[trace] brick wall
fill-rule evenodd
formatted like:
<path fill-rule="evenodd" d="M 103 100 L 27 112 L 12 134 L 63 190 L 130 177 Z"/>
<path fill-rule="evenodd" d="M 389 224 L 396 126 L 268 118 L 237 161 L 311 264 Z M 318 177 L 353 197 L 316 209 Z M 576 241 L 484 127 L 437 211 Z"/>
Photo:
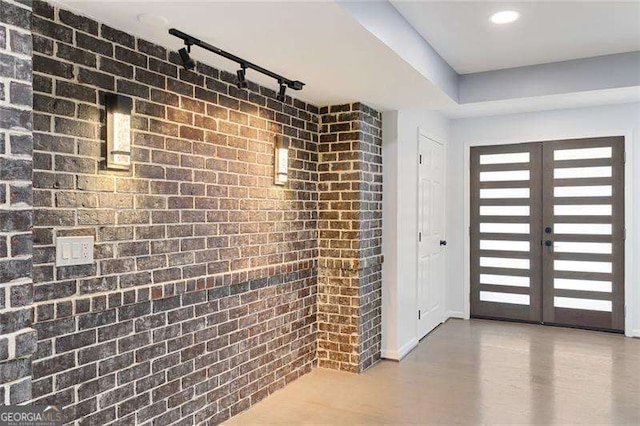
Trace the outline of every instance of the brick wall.
<path fill-rule="evenodd" d="M 195 72 L 182 69 L 174 52 L 43 2 L 35 2 L 33 19 L 34 69 L 34 305 L 38 344 L 33 363 L 33 403 L 63 406 L 66 423 L 104 424 L 119 418 L 126 423 L 218 423 L 312 369 L 316 361 L 317 218 L 318 108 L 288 97 L 284 104 L 275 100 L 275 91 L 251 83 L 248 91 L 235 88 L 235 76 L 198 63 Z M 132 168 L 130 172 L 106 171 L 104 92 L 117 92 L 134 98 Z M 85 266 L 55 267 L 55 238 L 70 235 L 95 236 L 95 263 Z M 273 186 L 273 144 L 276 133 L 290 137 L 290 175 L 287 187 Z"/>
<path fill-rule="evenodd" d="M 319 220 L 318 323 L 318 357 L 320 366 L 355 372 L 362 372 L 380 359 L 381 330 L 382 161 L 381 114 L 362 104 L 356 103 L 322 108 L 319 151 Z"/>
<path fill-rule="evenodd" d="M 307 372 L 319 361 L 321 366 L 359 372 L 376 362 L 380 357 L 381 134 L 380 113 L 360 104 L 318 108 L 288 97 L 284 103 L 276 101 L 274 90 L 251 83 L 247 91 L 235 87 L 235 76 L 198 63 L 195 71 L 182 70 L 175 52 L 44 2 L 20 2 L 0 0 L 0 283 L 5 291 L 0 292 L 0 403 L 56 404 L 63 408 L 66 423 L 103 424 L 117 420 L 127 423 L 219 423 Z M 112 91 L 134 98 L 132 170 L 118 173 L 105 168 L 105 124 L 104 95 Z M 95 263 L 85 266 L 55 267 L 55 238 L 72 235 L 89 235 L 95 238 Z M 291 138 L 288 186 L 273 186 L 273 145 L 276 134 Z"/>
<path fill-rule="evenodd" d="M 0 405 L 23 403 L 31 398 L 31 369 L 30 358 L 35 349 L 36 339 L 32 324 L 31 308 L 33 289 L 31 277 L 32 237 L 32 143 L 31 32 L 30 28 L 31 6 L 11 0 L 1 0 L 0 5 Z"/>

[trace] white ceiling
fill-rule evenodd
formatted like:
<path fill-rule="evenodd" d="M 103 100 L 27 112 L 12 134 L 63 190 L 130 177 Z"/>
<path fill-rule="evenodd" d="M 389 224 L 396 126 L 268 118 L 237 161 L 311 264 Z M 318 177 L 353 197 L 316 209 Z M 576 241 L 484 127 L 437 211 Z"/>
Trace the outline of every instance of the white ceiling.
<path fill-rule="evenodd" d="M 173 27 L 291 79 L 304 81 L 306 85 L 300 93 L 289 89 L 288 94 L 319 106 L 358 101 L 366 103 L 375 108 L 392 109 L 411 107 L 439 107 L 452 102 L 436 85 L 430 82 L 386 45 L 370 33 L 337 4 L 333 2 L 239 1 L 154 1 L 142 0 L 120 1 L 90 0 L 58 0 L 60 5 L 153 42 L 176 50 L 182 47 L 182 41 L 168 34 L 167 30 Z M 239 65 L 194 46 L 191 57 L 204 63 L 235 73 Z M 248 69 L 246 78 L 276 89 L 277 82 Z M 140 23 L 137 18 L 141 14 L 152 14 L 166 18 L 167 23 L 153 25 Z"/>
<path fill-rule="evenodd" d="M 384 111 L 408 108 L 421 108 L 439 110 L 452 117 L 550 109 L 563 106 L 640 101 L 640 91 L 594 91 L 584 95 L 569 93 L 564 96 L 542 96 L 511 100 L 459 105 L 402 54 L 407 45 L 417 49 L 415 57 L 422 58 L 424 47 L 410 43 L 401 36 L 406 34 L 384 14 L 372 16 L 377 33 L 356 18 L 341 2 L 352 0 L 316 1 L 294 0 L 280 1 L 152 0 L 56 0 L 61 6 L 174 50 L 182 48 L 182 41 L 167 34 L 168 28 L 174 27 L 289 78 L 301 80 L 307 84 L 301 92 L 289 90 L 288 94 L 319 106 L 360 101 Z M 507 3 L 471 2 L 393 2 L 394 6 L 421 32 L 423 37 L 459 72 L 472 72 L 640 49 L 640 0 L 627 4 L 597 2 L 593 3 L 525 2 Z M 191 56 L 209 65 L 235 73 L 238 65 L 195 46 Z M 521 20 L 508 27 L 496 28 L 487 21 L 491 13 L 505 8 L 516 9 L 522 13 Z M 277 82 L 249 70 L 247 78 L 275 89 Z M 152 14 L 166 18 L 167 22 L 143 23 L 136 18 L 141 14 Z M 389 43 L 388 37 L 379 37 L 386 31 L 397 37 L 398 44 Z M 410 27 L 391 7 L 387 7 L 405 26 Z M 565 17 L 563 28 L 557 14 Z"/>
<path fill-rule="evenodd" d="M 459 74 L 463 74 L 627 52 L 640 50 L 640 1 L 499 1 L 415 1 L 391 0 L 392 4 L 405 18 Z M 513 23 L 504 25 L 494 25 L 489 20 L 491 14 L 503 10 L 514 10 L 520 12 L 520 19 Z"/>

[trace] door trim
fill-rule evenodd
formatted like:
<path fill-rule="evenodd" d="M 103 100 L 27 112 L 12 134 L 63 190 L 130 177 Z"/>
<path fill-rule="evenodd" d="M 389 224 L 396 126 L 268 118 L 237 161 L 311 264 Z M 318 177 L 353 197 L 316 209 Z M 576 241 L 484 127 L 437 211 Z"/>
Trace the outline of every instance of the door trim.
<path fill-rule="evenodd" d="M 418 315 L 419 285 L 418 279 L 419 255 L 420 257 L 418 239 L 416 234 L 414 246 L 415 264 L 415 277 L 414 300 L 416 300 L 414 322 L 414 336 L 420 336 L 420 331 Z M 422 136 L 442 145 L 444 150 L 443 158 L 448 160 L 448 146 L 447 141 L 439 137 L 433 135 L 425 129 L 418 127 L 415 141 L 416 147 L 416 151 L 419 156 L 420 150 L 420 137 Z M 446 290 L 448 286 L 448 253 L 446 249 L 443 252 L 443 259 L 445 263 L 444 272 L 444 279 L 442 296 L 443 316 L 440 321 L 441 324 L 448 318 L 447 299 Z M 443 185 L 445 189 L 443 197 L 444 197 L 445 217 L 448 206 L 448 199 L 446 190 L 448 181 L 447 175 L 448 171 L 448 165 L 446 160 L 443 169 Z M 415 198 L 419 201 L 419 179 L 420 179 L 418 158 L 416 158 L 415 166 L 416 168 L 416 189 Z M 415 225 L 417 230 L 419 226 L 419 203 L 416 201 L 416 209 L 415 213 L 416 219 Z M 443 233 L 445 241 L 447 238 L 447 222 L 446 216 L 443 225 L 444 229 Z M 426 336 L 417 337 L 418 340 Z"/>
<path fill-rule="evenodd" d="M 636 163 L 640 161 L 636 156 L 640 155 L 640 149 L 634 149 L 634 142 L 640 135 L 636 135 L 633 129 L 621 128 L 604 131 L 597 131 L 581 133 L 559 133 L 552 136 L 542 135 L 533 139 L 483 140 L 465 141 L 463 148 L 464 156 L 463 173 L 464 197 L 463 262 L 464 281 L 463 286 L 463 293 L 464 319 L 470 319 L 470 298 L 471 294 L 470 277 L 470 237 L 469 233 L 470 221 L 470 181 L 471 177 L 470 168 L 470 149 L 474 146 L 501 145 L 521 143 L 540 142 L 546 142 L 558 140 L 618 136 L 623 136 L 625 140 L 626 161 L 625 166 L 625 224 L 626 228 L 625 251 L 625 335 L 632 337 L 640 337 L 640 283 L 634 286 L 638 281 L 640 269 L 631 259 L 636 259 L 640 252 L 640 240 L 637 235 L 636 228 L 640 223 L 640 213 L 636 222 L 636 207 L 639 197 L 634 194 L 636 187 L 635 171 Z"/>

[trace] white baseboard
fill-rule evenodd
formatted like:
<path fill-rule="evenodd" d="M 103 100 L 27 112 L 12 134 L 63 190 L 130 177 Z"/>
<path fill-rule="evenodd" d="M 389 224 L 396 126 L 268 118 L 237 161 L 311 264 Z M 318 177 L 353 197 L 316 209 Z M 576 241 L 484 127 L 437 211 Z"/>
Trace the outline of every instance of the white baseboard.
<path fill-rule="evenodd" d="M 403 358 L 417 346 L 419 342 L 418 338 L 413 338 L 398 350 L 394 350 L 384 349 L 381 350 L 381 357 L 385 359 L 399 361 Z"/>
<path fill-rule="evenodd" d="M 632 329 L 627 333 L 624 334 L 628 337 L 631 337 L 640 338 L 640 329 Z"/>
<path fill-rule="evenodd" d="M 464 319 L 464 313 L 461 311 L 448 311 L 445 316 L 445 318 L 457 318 Z"/>

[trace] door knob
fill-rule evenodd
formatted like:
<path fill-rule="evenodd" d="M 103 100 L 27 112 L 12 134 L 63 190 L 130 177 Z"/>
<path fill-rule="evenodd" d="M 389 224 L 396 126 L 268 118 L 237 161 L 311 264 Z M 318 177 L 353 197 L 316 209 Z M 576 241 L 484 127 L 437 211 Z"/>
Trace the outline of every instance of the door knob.
<path fill-rule="evenodd" d="M 442 246 L 446 246 L 447 245 L 447 241 L 445 240 L 440 240 L 439 244 Z"/>
<path fill-rule="evenodd" d="M 554 244 L 553 243 L 551 240 L 547 240 L 544 242 L 545 246 L 550 247 Z"/>

